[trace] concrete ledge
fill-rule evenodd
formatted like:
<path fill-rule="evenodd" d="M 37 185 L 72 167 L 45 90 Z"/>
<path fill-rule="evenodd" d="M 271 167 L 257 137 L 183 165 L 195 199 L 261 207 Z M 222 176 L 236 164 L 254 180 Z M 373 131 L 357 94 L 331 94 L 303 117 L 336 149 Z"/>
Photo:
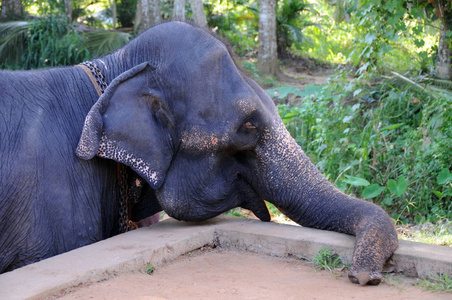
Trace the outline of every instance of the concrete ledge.
<path fill-rule="evenodd" d="M 252 252 L 281 257 L 291 256 L 310 260 L 323 247 L 333 250 L 347 263 L 351 262 L 355 237 L 337 233 L 295 226 L 261 222 L 249 219 L 221 216 L 202 223 L 185 223 L 170 219 L 147 228 L 143 228 L 65 253 L 19 269 L 0 275 L 0 283 L 1 299 L 30 299 L 43 298 L 64 289 L 87 283 L 106 279 L 113 275 L 132 270 L 144 269 L 146 264 L 158 265 L 173 260 L 181 255 L 210 244 L 217 244 L 224 248 L 245 250 Z M 393 258 L 392 270 L 412 276 L 423 277 L 427 275 L 442 272 L 452 276 L 452 248 L 404 241 L 400 241 L 400 246 Z"/>

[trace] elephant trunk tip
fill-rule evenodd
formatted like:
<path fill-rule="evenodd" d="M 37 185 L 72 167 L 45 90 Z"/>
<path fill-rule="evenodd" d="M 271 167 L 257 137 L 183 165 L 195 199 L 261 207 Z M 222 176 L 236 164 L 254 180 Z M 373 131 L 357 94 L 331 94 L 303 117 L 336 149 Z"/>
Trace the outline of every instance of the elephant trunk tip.
<path fill-rule="evenodd" d="M 377 276 L 373 278 L 372 277 L 369 272 L 365 271 L 361 271 L 360 273 L 359 271 L 357 275 L 350 274 L 348 275 L 349 279 L 352 283 L 354 283 L 358 284 L 362 286 L 369 285 L 378 285 L 381 281 L 381 276 Z"/>

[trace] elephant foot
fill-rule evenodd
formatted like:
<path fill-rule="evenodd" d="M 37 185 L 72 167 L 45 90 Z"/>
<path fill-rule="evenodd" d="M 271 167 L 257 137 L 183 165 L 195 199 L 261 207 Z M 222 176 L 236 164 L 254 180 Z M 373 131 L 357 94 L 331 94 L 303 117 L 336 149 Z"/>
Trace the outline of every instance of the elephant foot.
<path fill-rule="evenodd" d="M 370 285 L 379 285 L 382 279 L 382 277 L 380 273 L 372 273 L 372 274 L 366 271 L 354 272 L 351 271 L 348 275 L 349 279 L 352 283 L 360 284 L 361 286 Z"/>

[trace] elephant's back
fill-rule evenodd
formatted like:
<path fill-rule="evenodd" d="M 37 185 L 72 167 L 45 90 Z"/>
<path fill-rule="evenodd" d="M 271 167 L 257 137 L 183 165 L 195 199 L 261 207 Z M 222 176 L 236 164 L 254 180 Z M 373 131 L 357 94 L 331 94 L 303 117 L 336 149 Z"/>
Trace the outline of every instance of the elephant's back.
<path fill-rule="evenodd" d="M 9 266 L 15 267 L 85 245 L 101 239 L 104 235 L 102 226 L 103 212 L 110 216 L 112 208 L 103 206 L 101 201 L 112 202 L 113 198 L 114 174 L 110 163 L 96 159 L 92 161 L 82 161 L 76 157 L 75 151 L 87 111 L 96 99 L 92 92 L 85 88 L 90 84 L 85 74 L 80 72 L 75 68 L 58 68 L 45 71 L 0 71 L 0 273 Z M 25 257 L 25 249 L 30 257 Z"/>

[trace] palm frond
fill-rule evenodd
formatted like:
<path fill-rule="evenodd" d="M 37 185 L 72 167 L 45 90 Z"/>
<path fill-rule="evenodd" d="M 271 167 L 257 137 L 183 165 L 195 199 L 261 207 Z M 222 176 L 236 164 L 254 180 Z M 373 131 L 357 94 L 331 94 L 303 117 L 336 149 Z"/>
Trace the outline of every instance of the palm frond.
<path fill-rule="evenodd" d="M 409 87 L 426 96 L 435 98 L 446 97 L 452 97 L 452 83 L 451 81 L 435 79 L 427 78 L 421 78 L 417 80 L 411 79 L 396 72 L 392 71 L 393 77 L 387 78 L 393 86 L 398 85 L 404 85 Z M 441 84 L 443 86 L 437 86 L 432 83 Z M 397 81 L 401 81 L 401 83 L 397 83 Z"/>
<path fill-rule="evenodd" d="M 433 85 L 440 88 L 445 89 L 452 91 L 452 82 L 451 80 L 447 80 L 435 78 L 426 78 L 426 80 L 427 80 Z"/>
<path fill-rule="evenodd" d="M 87 47 L 92 56 L 96 57 L 104 55 L 109 53 L 123 46 L 130 40 L 131 36 L 129 33 L 127 33 L 116 31 L 110 31 L 103 30 L 99 31 L 85 33 L 85 37 L 87 41 Z"/>
<path fill-rule="evenodd" d="M 0 23 L 0 38 L 2 38 L 7 35 L 9 34 L 13 34 L 13 33 L 22 31 L 24 27 L 25 28 L 28 28 L 29 22 L 25 21 L 11 21 L 13 22 Z"/>
<path fill-rule="evenodd" d="M 27 37 L 27 33 L 30 25 L 30 23 L 25 21 L 13 21 L 15 22 L 0 23 L 0 61 L 6 65 L 15 66 L 17 65 L 26 46 Z"/>
<path fill-rule="evenodd" d="M 288 33 L 290 33 L 291 36 L 293 41 L 296 43 L 302 43 L 304 35 L 303 34 L 300 28 L 297 26 L 292 25 L 288 24 L 281 24 L 281 27 L 284 27 Z"/>
<path fill-rule="evenodd" d="M 452 98 L 452 90 L 448 90 L 448 89 L 441 88 L 431 85 L 430 84 L 429 89 L 441 95 L 446 96 L 450 98 Z"/>

